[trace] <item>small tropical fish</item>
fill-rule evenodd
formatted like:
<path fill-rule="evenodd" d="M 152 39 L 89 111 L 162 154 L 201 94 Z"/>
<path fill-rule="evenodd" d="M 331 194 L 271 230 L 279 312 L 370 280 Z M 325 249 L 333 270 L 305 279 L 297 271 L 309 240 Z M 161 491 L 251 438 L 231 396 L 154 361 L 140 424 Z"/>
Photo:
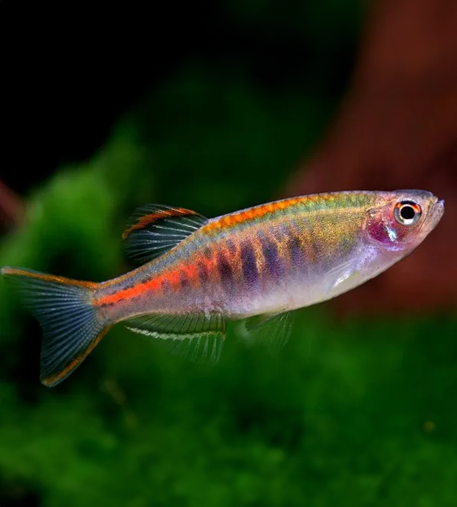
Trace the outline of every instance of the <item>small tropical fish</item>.
<path fill-rule="evenodd" d="M 103 283 L 83 282 L 18 268 L 4 267 L 1 274 L 18 290 L 24 303 L 41 323 L 44 333 L 41 358 L 41 381 L 48 386 L 54 386 L 66 378 L 77 368 L 114 324 L 122 323 L 129 329 L 171 345 L 175 352 L 214 362 L 218 360 L 226 333 L 226 321 L 246 319 L 245 335 L 283 345 L 288 336 L 290 311 L 327 300 L 358 286 L 381 273 L 413 251 L 437 225 L 444 212 L 444 203 L 427 191 L 402 190 L 390 192 L 354 191 L 321 194 L 285 199 L 209 219 L 191 210 L 166 206 L 150 205 L 137 210 L 123 234 L 128 254 L 142 265 L 127 274 Z"/>

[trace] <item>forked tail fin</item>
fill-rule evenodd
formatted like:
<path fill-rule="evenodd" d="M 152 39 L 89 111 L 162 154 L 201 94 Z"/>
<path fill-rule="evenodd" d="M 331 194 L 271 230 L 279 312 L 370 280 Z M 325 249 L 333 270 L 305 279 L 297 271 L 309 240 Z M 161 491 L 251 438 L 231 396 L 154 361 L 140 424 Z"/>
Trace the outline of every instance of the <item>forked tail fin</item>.
<path fill-rule="evenodd" d="M 75 281 L 70 279 L 40 273 L 30 270 L 7 267 L 3 267 L 1 272 L 6 281 L 18 292 L 23 303 L 40 323 L 44 333 L 41 354 L 41 382 L 48 387 L 55 386 L 69 376 L 83 361 L 99 342 L 109 329 L 98 315 L 92 303 L 93 292 L 98 287 L 96 283 Z"/>

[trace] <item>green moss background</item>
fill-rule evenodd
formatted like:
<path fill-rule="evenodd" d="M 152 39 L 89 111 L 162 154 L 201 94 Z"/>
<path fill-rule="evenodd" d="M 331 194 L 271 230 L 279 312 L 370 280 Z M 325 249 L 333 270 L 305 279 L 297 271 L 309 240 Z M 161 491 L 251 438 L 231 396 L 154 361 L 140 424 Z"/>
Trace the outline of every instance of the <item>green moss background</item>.
<path fill-rule="evenodd" d="M 457 506 L 457 413 L 455 397 L 457 386 L 457 318 L 445 314 L 336 321 L 324 304 L 298 311 L 291 340 L 279 355 L 271 356 L 262 348 L 245 348 L 231 327 L 219 365 L 206 368 L 182 361 L 137 335 L 114 328 L 75 374 L 53 390 L 39 384 L 40 329 L 0 279 L 0 506 L 56 507 L 241 506 Z M 312 49 L 302 74 L 298 71 L 274 86 L 267 86 L 250 72 L 249 62 L 230 59 L 215 63 L 196 58 L 164 78 L 162 83 L 119 117 L 106 142 L 85 161 L 62 165 L 50 178 L 34 185 L 27 196 L 27 223 L 1 238 L 0 265 L 23 266 L 66 276 L 101 281 L 131 269 L 122 252 L 121 235 L 125 221 L 136 206 L 153 202 L 183 206 L 213 216 L 276 198 L 296 165 L 310 152 L 324 132 L 345 89 L 348 69 L 334 83 L 335 67 L 350 69 L 345 58 L 353 51 L 362 11 L 357 3 L 328 2 L 322 7 L 305 2 L 301 8 L 278 11 L 275 2 L 226 3 L 225 15 L 242 30 L 245 26 L 258 38 L 290 37 Z"/>

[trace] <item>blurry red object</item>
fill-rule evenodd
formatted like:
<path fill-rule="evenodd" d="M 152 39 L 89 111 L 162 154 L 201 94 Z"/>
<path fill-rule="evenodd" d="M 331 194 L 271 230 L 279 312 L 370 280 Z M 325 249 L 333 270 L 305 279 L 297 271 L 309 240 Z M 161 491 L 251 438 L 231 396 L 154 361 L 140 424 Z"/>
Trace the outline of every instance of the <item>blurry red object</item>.
<path fill-rule="evenodd" d="M 18 196 L 0 180 L 0 233 L 3 229 L 7 229 L 19 224 L 23 216 L 23 206 L 22 202 Z"/>
<path fill-rule="evenodd" d="M 445 201 L 445 215 L 435 231 L 412 255 L 380 276 L 357 289 L 334 300 L 332 304 L 339 313 L 389 313 L 444 309 L 457 307 L 457 42 L 457 2 L 453 0 L 381 0 L 374 3 L 361 42 L 361 49 L 348 93 L 328 134 L 311 158 L 305 162 L 286 190 L 288 195 L 308 194 L 321 191 L 366 189 L 383 190 L 414 188 L 429 190 Z"/>

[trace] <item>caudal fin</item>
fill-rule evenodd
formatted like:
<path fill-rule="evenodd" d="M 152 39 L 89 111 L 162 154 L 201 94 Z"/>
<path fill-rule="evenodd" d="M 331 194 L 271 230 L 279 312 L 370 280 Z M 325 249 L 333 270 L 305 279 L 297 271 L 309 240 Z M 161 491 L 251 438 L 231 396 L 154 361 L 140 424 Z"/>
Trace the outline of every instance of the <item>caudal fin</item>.
<path fill-rule="evenodd" d="M 44 333 L 41 354 L 41 382 L 48 387 L 55 386 L 69 376 L 83 361 L 99 342 L 106 333 L 108 329 L 99 317 L 92 303 L 92 297 L 97 284 L 89 282 L 81 282 L 24 269 L 5 267 L 0 270 L 5 279 L 18 293 L 25 307 L 27 307 L 40 323 Z"/>

